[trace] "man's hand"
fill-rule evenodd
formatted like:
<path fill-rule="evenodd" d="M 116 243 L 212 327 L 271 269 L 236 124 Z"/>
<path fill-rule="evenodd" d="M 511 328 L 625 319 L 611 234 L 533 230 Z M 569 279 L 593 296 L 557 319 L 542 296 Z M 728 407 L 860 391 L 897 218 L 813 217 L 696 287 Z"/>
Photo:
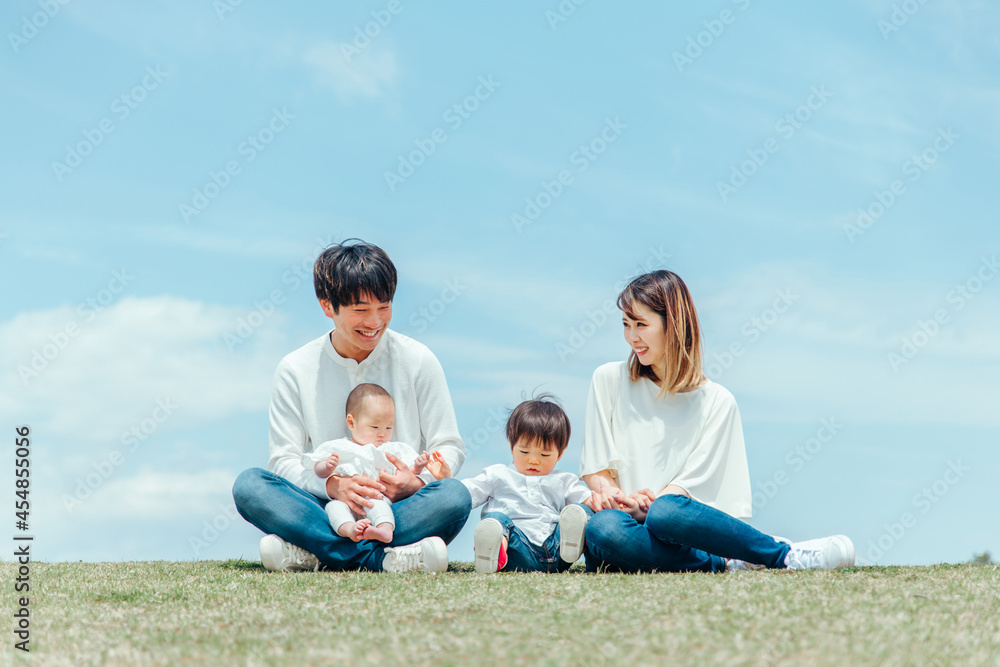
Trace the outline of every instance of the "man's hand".
<path fill-rule="evenodd" d="M 385 458 L 397 468 L 396 474 L 391 474 L 384 470 L 379 471 L 379 481 L 383 486 L 385 496 L 392 502 L 397 502 L 411 496 L 423 487 L 423 482 L 413 474 L 412 470 L 392 454 L 386 453 Z"/>
<path fill-rule="evenodd" d="M 358 475 L 353 477 L 344 477 L 332 476 L 326 479 L 326 490 L 330 498 L 345 502 L 355 515 L 364 515 L 366 508 L 373 507 L 374 503 L 369 499 L 381 499 L 386 489 L 385 486 L 367 477 Z"/>

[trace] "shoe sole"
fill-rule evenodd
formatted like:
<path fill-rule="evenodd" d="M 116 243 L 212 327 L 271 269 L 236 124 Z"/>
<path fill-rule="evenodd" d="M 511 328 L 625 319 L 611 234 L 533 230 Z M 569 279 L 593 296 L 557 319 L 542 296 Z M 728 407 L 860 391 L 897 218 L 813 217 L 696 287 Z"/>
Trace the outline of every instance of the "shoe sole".
<path fill-rule="evenodd" d="M 560 557 L 564 562 L 575 563 L 580 557 L 584 550 L 586 526 L 589 518 L 585 510 L 575 505 L 571 505 L 563 509 L 559 516 L 560 539 Z"/>
<path fill-rule="evenodd" d="M 477 525 L 474 535 L 475 571 L 480 574 L 488 574 L 497 572 L 503 535 L 503 528 L 499 521 L 492 519 L 484 519 Z"/>

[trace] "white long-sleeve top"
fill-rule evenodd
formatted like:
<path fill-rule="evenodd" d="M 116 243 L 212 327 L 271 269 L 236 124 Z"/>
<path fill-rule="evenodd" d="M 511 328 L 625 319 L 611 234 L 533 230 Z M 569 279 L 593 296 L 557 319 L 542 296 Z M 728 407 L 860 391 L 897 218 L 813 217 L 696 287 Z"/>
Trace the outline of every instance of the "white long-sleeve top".
<path fill-rule="evenodd" d="M 752 513 L 751 487 L 740 414 L 732 393 L 709 379 L 696 390 L 659 397 L 660 387 L 647 378 L 631 381 L 626 362 L 612 362 L 601 366 L 594 373 L 587 403 L 580 468 L 581 476 L 610 469 L 625 494 L 648 488 L 659 495 L 669 483 L 683 487 L 694 499 L 739 518 L 750 518 Z"/>
<path fill-rule="evenodd" d="M 496 464 L 485 468 L 481 474 L 473 478 L 461 480 L 472 496 L 472 509 L 484 504 L 483 513 L 500 512 L 508 516 L 533 544 L 540 546 L 552 535 L 562 510 L 567 504 L 579 503 L 592 497 L 590 491 L 577 476 L 568 472 L 555 470 L 547 475 L 525 475 L 519 472 L 511 465 Z"/>
<path fill-rule="evenodd" d="M 303 465 L 303 454 L 312 452 L 317 444 L 349 436 L 345 418 L 345 407 L 348 393 L 359 384 L 367 382 L 378 384 L 389 392 L 395 403 L 394 440 L 408 443 L 418 451 L 440 451 L 455 475 L 465 460 L 465 446 L 459 434 L 453 406 L 441 364 L 425 345 L 387 328 L 374 351 L 362 362 L 340 356 L 333 347 L 329 332 L 289 354 L 279 363 L 274 376 L 269 414 L 270 420 L 268 469 L 320 498 L 328 499 L 324 481 L 316 475 L 314 469 Z"/>
<path fill-rule="evenodd" d="M 331 475 L 346 477 L 362 475 L 377 480 L 379 471 L 384 470 L 394 474 L 398 468 L 387 459 L 386 454 L 391 454 L 406 466 L 412 466 L 419 453 L 406 443 L 390 441 L 379 445 L 372 443 L 361 445 L 347 438 L 322 442 L 311 452 L 303 455 L 303 466 L 315 468 L 316 463 L 326 460 L 333 453 L 337 453 L 339 458 L 338 465 Z M 418 475 L 426 484 L 435 481 L 435 477 L 426 468 Z"/>

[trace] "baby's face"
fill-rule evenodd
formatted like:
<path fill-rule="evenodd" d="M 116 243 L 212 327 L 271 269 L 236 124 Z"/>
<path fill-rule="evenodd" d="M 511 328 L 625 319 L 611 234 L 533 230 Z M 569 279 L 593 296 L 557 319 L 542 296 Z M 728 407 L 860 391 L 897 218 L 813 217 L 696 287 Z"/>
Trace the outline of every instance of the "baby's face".
<path fill-rule="evenodd" d="M 550 474 L 561 457 L 561 455 L 555 447 L 544 448 L 541 442 L 535 439 L 530 440 L 522 437 L 514 445 L 512 449 L 513 465 L 518 472 L 530 476 L 540 476 Z"/>
<path fill-rule="evenodd" d="M 379 445 L 391 440 L 391 435 L 394 423 L 394 404 L 391 399 L 384 397 L 370 397 L 365 398 L 357 415 L 348 415 L 348 427 L 355 443 L 364 445 L 373 443 Z"/>

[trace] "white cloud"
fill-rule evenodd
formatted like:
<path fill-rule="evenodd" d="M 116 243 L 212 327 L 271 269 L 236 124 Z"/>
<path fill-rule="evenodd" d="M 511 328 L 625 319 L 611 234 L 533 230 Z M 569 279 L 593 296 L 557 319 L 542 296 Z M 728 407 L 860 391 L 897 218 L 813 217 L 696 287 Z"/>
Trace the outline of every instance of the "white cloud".
<path fill-rule="evenodd" d="M 331 87 L 342 101 L 357 97 L 378 97 L 384 92 L 384 88 L 394 83 L 399 74 L 393 51 L 374 51 L 374 47 L 348 61 L 338 43 L 326 42 L 309 49 L 302 58 L 305 63 L 316 70 L 317 82 L 321 85 Z"/>
<path fill-rule="evenodd" d="M 826 410 L 857 422 L 949 423 L 970 426 L 1000 426 L 1000 416 L 992 406 L 996 372 L 1000 366 L 1000 345 L 992 334 L 1000 325 L 1000 300 L 991 292 L 1000 285 L 988 286 L 960 308 L 946 299 L 951 285 L 898 280 L 879 283 L 829 274 L 820 268 L 783 264 L 770 264 L 727 282 L 731 287 L 702 303 L 703 323 L 710 321 L 706 366 L 721 362 L 732 343 L 741 343 L 743 351 L 717 379 L 738 395 L 750 397 L 769 407 L 756 413 L 759 418 L 776 421 L 794 421 L 808 413 Z M 765 316 L 779 290 L 790 288 L 799 297 L 785 313 Z M 921 322 L 935 334 L 915 339 L 922 344 L 903 355 L 903 341 L 922 331 Z M 938 310 L 945 310 L 949 318 L 936 329 L 928 324 Z M 904 360 L 893 368 L 889 353 L 896 353 Z"/>
<path fill-rule="evenodd" d="M 231 502 L 230 491 L 238 473 L 229 470 L 215 469 L 196 473 L 160 472 L 147 469 L 127 478 L 112 477 L 71 512 L 75 520 L 85 522 L 96 520 L 138 519 L 142 520 L 161 519 L 177 520 L 187 517 L 211 516 L 219 511 L 219 502 Z"/>
<path fill-rule="evenodd" d="M 53 436 L 71 436 L 74 441 L 117 442 L 123 431 L 151 416 L 157 401 L 169 399 L 178 406 L 166 421 L 168 427 L 209 422 L 242 411 L 267 409 L 270 381 L 277 362 L 285 353 L 284 316 L 279 309 L 268 316 L 254 316 L 252 321 L 261 325 L 230 349 L 223 336 L 236 334 L 241 318 L 246 321 L 253 311 L 243 308 L 218 306 L 169 296 L 137 298 L 127 296 L 98 312 L 66 306 L 21 314 L 0 325 L 0 370 L 7 379 L 0 391 L 0 406 Z"/>

